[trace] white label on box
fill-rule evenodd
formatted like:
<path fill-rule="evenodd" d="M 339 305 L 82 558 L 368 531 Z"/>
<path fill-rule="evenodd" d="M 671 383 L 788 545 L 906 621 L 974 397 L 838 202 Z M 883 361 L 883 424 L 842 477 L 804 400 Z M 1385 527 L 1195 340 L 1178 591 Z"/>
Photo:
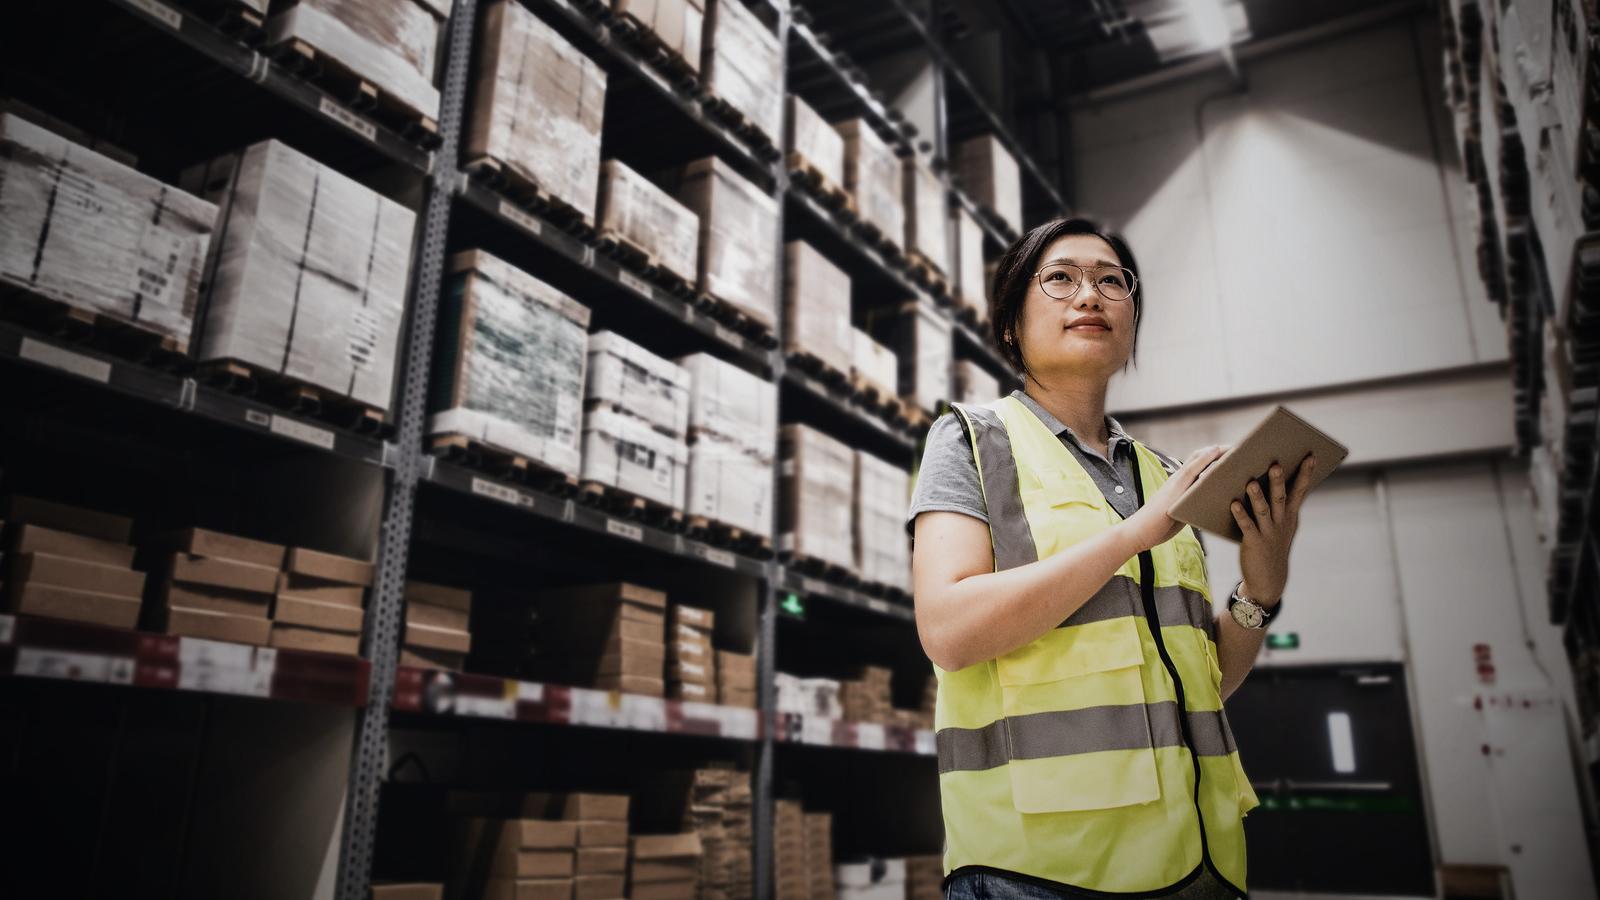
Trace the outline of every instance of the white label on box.
<path fill-rule="evenodd" d="M 319 106 L 321 112 L 336 121 L 370 141 L 375 140 L 376 136 L 376 129 L 374 125 L 327 97 L 322 97 Z"/>
<path fill-rule="evenodd" d="M 260 697 L 270 696 L 272 670 L 270 665 L 263 674 L 257 664 L 255 648 L 251 646 L 186 637 L 179 641 L 179 666 L 177 687 L 182 690 L 190 690 Z"/>
<path fill-rule="evenodd" d="M 248 408 L 245 412 L 245 418 L 248 423 L 263 427 L 271 427 L 272 416 L 264 412 Z"/>
<path fill-rule="evenodd" d="M 608 517 L 606 524 L 606 528 L 609 533 L 635 541 L 643 541 L 643 530 L 638 526 L 626 523 Z"/>
<path fill-rule="evenodd" d="M 542 224 L 538 219 L 518 207 L 508 200 L 501 199 L 498 207 L 500 215 L 535 235 L 542 235 Z"/>
<path fill-rule="evenodd" d="M 109 382 L 111 371 L 111 364 L 26 337 L 23 337 L 19 353 L 22 358 L 103 383 Z"/>
<path fill-rule="evenodd" d="M 915 733 L 915 751 L 919 754 L 931 756 L 936 755 L 936 740 L 934 731 L 919 728 Z"/>
<path fill-rule="evenodd" d="M 623 285 L 639 293 L 648 299 L 653 299 L 653 290 L 651 285 L 625 269 L 619 269 L 619 279 Z"/>
<path fill-rule="evenodd" d="M 130 0 L 131 4 L 158 21 L 176 30 L 181 28 L 182 20 L 181 14 L 157 0 Z"/>
<path fill-rule="evenodd" d="M 298 420 L 273 413 L 269 427 L 271 432 L 297 440 L 327 450 L 334 449 L 334 435 L 332 431 L 307 424 Z"/>
<path fill-rule="evenodd" d="M 473 475 L 471 482 L 471 493 L 491 498 L 511 505 L 533 507 L 535 503 L 533 499 L 517 490 Z"/>
<path fill-rule="evenodd" d="M 15 617 L 11 615 L 0 615 L 0 644 L 9 644 L 13 642 L 15 629 Z"/>
<path fill-rule="evenodd" d="M 886 747 L 886 731 L 883 725 L 878 723 L 856 723 L 857 746 L 863 749 L 883 751 Z"/>
<path fill-rule="evenodd" d="M 465 696 L 457 694 L 455 698 L 455 710 L 458 715 L 505 719 L 515 718 L 515 700 L 493 697 Z"/>
<path fill-rule="evenodd" d="M 112 681 L 113 662 L 126 659 L 118 657 L 25 647 L 18 650 L 13 669 L 16 675 L 23 676 L 101 682 Z"/>
<path fill-rule="evenodd" d="M 720 324 L 714 324 L 713 328 L 715 336 L 724 341 L 737 347 L 742 345 L 742 338 L 738 333 Z"/>

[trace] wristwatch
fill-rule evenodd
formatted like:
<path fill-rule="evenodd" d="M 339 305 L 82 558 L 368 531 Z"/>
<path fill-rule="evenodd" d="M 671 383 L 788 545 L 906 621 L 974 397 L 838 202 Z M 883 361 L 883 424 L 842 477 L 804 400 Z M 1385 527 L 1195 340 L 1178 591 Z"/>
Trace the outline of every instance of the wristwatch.
<path fill-rule="evenodd" d="M 1268 622 L 1276 615 L 1276 610 L 1270 610 L 1258 602 L 1239 594 L 1239 589 L 1243 584 L 1242 579 L 1234 588 L 1228 600 L 1227 608 L 1236 623 L 1247 629 L 1258 630 L 1266 629 Z"/>

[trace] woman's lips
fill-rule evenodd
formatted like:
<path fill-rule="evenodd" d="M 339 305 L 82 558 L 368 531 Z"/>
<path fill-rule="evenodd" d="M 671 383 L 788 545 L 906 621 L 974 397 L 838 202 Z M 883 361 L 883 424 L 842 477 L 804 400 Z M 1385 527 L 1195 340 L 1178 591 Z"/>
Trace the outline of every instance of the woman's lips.
<path fill-rule="evenodd" d="M 1095 324 L 1085 324 L 1081 325 L 1068 326 L 1067 330 L 1072 331 L 1099 332 L 1109 332 L 1110 328 Z"/>

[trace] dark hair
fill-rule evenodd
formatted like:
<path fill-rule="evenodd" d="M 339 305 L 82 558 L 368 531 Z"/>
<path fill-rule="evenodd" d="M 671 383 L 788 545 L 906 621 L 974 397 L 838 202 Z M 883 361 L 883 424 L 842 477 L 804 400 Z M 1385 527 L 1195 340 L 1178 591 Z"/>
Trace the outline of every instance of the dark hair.
<path fill-rule="evenodd" d="M 1090 219 L 1074 217 L 1054 219 L 1036 226 L 1010 245 L 997 262 L 990 293 L 990 317 L 996 346 L 1011 365 L 1026 378 L 1029 373 L 1022 355 L 1018 324 L 1029 288 L 1044 252 L 1060 237 L 1075 234 L 1087 234 L 1101 237 L 1115 252 L 1122 265 L 1138 276 L 1138 265 L 1125 239 L 1119 234 Z M 1138 284 L 1133 296 L 1135 323 L 1133 358 L 1136 362 L 1137 340 L 1143 302 L 1143 284 Z M 1017 338 L 1016 343 L 1008 343 L 1005 338 L 1009 331 Z"/>

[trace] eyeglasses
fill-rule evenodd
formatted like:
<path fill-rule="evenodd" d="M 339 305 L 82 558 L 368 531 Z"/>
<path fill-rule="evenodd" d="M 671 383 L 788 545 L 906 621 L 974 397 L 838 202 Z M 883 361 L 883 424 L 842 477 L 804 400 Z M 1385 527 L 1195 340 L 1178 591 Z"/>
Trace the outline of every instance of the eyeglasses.
<path fill-rule="evenodd" d="M 1108 300 L 1117 301 L 1128 300 L 1137 288 L 1137 279 L 1133 272 L 1122 266 L 1098 266 L 1088 270 L 1071 263 L 1053 263 L 1040 269 L 1036 274 L 1042 290 L 1049 296 L 1056 299 L 1069 299 L 1076 295 L 1086 280 L 1091 280 L 1102 296 Z"/>

